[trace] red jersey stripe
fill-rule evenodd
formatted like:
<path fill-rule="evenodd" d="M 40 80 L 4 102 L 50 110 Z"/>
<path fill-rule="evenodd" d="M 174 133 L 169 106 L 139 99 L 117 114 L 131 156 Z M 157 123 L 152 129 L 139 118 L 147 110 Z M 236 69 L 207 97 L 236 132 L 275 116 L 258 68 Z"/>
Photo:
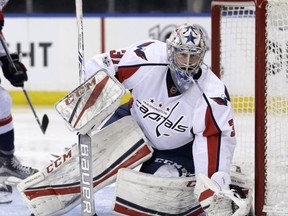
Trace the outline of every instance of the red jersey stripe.
<path fill-rule="evenodd" d="M 208 107 L 206 111 L 205 122 L 205 129 L 203 133 L 204 136 L 207 137 L 207 145 L 208 153 L 207 151 L 208 157 L 208 177 L 211 177 L 214 173 L 218 171 L 219 159 L 220 140 L 221 134 L 214 120 L 213 115 L 209 106 Z"/>
<path fill-rule="evenodd" d="M 13 119 L 11 113 L 7 118 L 1 119 L 0 120 L 0 127 L 3 126 L 7 125 L 12 122 Z"/>

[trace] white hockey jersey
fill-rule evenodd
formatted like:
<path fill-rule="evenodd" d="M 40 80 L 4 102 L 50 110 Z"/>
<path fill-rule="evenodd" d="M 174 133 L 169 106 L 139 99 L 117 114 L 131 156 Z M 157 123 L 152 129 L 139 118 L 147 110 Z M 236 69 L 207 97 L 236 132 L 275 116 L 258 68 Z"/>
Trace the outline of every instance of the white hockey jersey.
<path fill-rule="evenodd" d="M 200 76 L 197 81 L 199 85 L 193 84 L 192 87 L 182 94 L 175 94 L 175 87 L 170 87 L 166 44 L 160 41 L 152 40 L 147 40 L 136 43 L 126 49 L 115 50 L 108 53 L 98 55 L 89 60 L 86 65 L 86 79 L 101 68 L 105 68 L 121 82 L 126 88 L 130 90 L 133 98 L 133 103 L 131 108 L 131 112 L 147 137 L 152 147 L 161 150 L 174 149 L 193 141 L 193 152 L 195 171 L 196 174 L 200 172 L 210 176 L 220 170 L 225 171 L 229 174 L 233 154 L 236 143 L 232 110 L 229 95 L 224 85 L 204 63 L 201 67 L 201 71 Z"/>

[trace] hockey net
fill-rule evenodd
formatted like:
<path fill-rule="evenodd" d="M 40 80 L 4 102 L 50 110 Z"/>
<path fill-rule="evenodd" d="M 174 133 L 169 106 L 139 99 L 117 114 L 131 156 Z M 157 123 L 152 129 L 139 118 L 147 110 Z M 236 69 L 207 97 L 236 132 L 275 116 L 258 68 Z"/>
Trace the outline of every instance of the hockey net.
<path fill-rule="evenodd" d="M 234 121 L 238 144 L 235 151 L 234 164 L 240 166 L 243 172 L 251 177 L 255 183 L 254 207 L 256 216 L 269 215 L 288 215 L 288 0 L 237 0 L 213 0 L 211 6 L 212 28 L 212 69 L 225 83 L 229 91 L 234 111 Z"/>

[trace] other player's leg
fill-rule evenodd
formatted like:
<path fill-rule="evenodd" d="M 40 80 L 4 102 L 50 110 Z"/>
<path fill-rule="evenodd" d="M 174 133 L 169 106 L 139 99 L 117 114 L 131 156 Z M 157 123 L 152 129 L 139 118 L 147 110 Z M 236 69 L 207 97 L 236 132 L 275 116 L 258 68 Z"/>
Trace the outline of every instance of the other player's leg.
<path fill-rule="evenodd" d="M 5 89 L 0 86 L 0 182 L 0 203 L 2 203 L 1 198 L 1 194 L 4 197 L 8 197 L 4 194 L 12 193 L 12 188 L 5 185 L 5 182 L 8 177 L 12 176 L 16 177 L 20 179 L 24 179 L 33 174 L 37 172 L 37 170 L 30 167 L 24 166 L 21 164 L 19 160 L 15 157 L 14 152 L 15 148 L 14 143 L 14 134 L 13 119 L 11 114 L 11 110 L 12 102 L 11 97 Z M 3 203 L 7 203 L 7 199 L 4 199 Z"/>

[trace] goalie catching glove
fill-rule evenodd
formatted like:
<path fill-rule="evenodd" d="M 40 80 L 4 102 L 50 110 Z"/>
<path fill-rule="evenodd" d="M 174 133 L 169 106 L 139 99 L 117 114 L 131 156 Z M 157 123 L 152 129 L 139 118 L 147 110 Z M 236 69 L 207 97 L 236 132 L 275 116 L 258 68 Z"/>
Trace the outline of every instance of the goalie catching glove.
<path fill-rule="evenodd" d="M 19 61 L 19 55 L 17 54 L 12 54 L 10 55 L 14 64 L 15 65 L 11 64 L 7 56 L 4 56 L 0 57 L 0 59 L 2 66 L 2 70 L 5 77 L 13 86 L 18 87 L 22 87 L 24 86 L 24 82 L 28 80 L 28 77 L 26 71 L 27 71 L 25 66 Z"/>
<path fill-rule="evenodd" d="M 231 180 L 228 173 L 222 171 L 218 171 L 212 175 L 211 179 L 205 175 L 200 173 L 197 178 L 197 181 L 195 189 L 195 193 L 202 207 L 209 216 L 245 216 L 250 215 L 250 211 L 252 203 L 252 193 L 251 184 L 244 174 L 238 173 L 231 173 Z"/>

